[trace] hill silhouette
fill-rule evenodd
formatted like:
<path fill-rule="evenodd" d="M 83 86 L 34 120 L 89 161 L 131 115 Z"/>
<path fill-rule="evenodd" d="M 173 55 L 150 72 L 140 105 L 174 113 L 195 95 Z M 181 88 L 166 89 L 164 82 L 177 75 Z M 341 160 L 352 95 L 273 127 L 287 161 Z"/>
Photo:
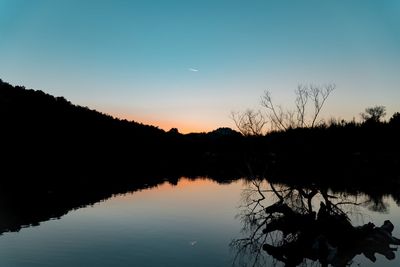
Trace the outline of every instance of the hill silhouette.
<path fill-rule="evenodd" d="M 83 172 L 88 171 L 92 168 L 101 169 L 108 165 L 110 158 L 118 160 L 121 165 L 125 164 L 123 153 L 130 155 L 131 160 L 144 161 L 155 156 L 151 151 L 156 149 L 160 152 L 159 146 L 162 138 L 166 136 L 165 132 L 155 127 L 117 119 L 105 114 L 83 107 L 74 105 L 62 97 L 54 97 L 41 91 L 29 90 L 19 86 L 13 86 L 1 81 L 0 88 L 0 115 L 2 127 L 2 140 L 5 140 L 5 149 L 7 157 L 7 165 L 13 168 L 11 173 L 17 173 L 29 170 L 29 173 L 43 172 L 45 174 L 50 172 L 59 174 L 76 170 Z"/>
<path fill-rule="evenodd" d="M 116 118 L 85 107 L 74 105 L 63 97 L 55 97 L 40 91 L 30 89 L 20 86 L 13 86 L 0 80 L 0 122 L 2 126 L 1 136 L 4 143 L 2 150 L 6 156 L 3 171 L 12 176 L 21 177 L 25 175 L 34 176 L 38 183 L 39 177 L 64 176 L 92 176 L 96 174 L 117 176 L 121 174 L 123 176 L 141 173 L 163 174 L 181 172 L 188 170 L 202 174 L 209 167 L 207 161 L 211 164 L 215 161 L 216 152 L 225 150 L 231 146 L 226 144 L 242 138 L 240 134 L 230 129 L 222 128 L 208 134 L 204 133 L 187 135 L 180 134 L 177 130 L 166 132 L 156 127 Z"/>

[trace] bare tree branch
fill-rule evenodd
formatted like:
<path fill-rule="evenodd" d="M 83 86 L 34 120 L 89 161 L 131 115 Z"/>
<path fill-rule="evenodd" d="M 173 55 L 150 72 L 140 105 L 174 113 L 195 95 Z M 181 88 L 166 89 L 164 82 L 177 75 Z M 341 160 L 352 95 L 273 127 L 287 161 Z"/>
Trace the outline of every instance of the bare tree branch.
<path fill-rule="evenodd" d="M 306 113 L 305 115 L 306 107 L 309 97 L 309 93 L 308 88 L 303 85 L 298 85 L 296 92 L 295 90 L 296 95 L 296 99 L 295 101 L 297 112 L 297 118 L 298 126 L 301 127 L 307 126 L 305 124 L 305 119 Z"/>
<path fill-rule="evenodd" d="M 281 107 L 280 106 L 278 111 L 277 111 L 272 101 L 271 94 L 270 92 L 266 90 L 261 98 L 261 104 L 270 111 L 270 114 L 271 122 L 273 122 L 275 126 L 282 130 L 287 130 L 287 129 L 283 122 L 283 111 Z"/>
<path fill-rule="evenodd" d="M 231 113 L 231 117 L 235 124 L 237 128 L 243 135 L 248 136 L 253 135 L 258 136 L 263 134 L 266 123 L 265 117 L 262 115 L 261 111 L 256 111 L 249 109 L 248 108 L 245 112 L 241 113 L 237 112 L 233 112 Z"/>
<path fill-rule="evenodd" d="M 336 87 L 334 84 L 330 84 L 320 87 L 321 86 L 310 85 L 309 89 L 311 98 L 314 104 L 314 113 L 310 127 L 313 128 L 319 115 L 321 110 L 324 105 L 326 100 L 330 94 Z"/>
<path fill-rule="evenodd" d="M 308 127 L 314 128 L 319 123 L 318 118 L 327 99 L 336 86 L 333 84 L 329 84 L 321 86 L 311 85 L 302 85 L 300 84 L 295 91 L 295 110 L 285 108 L 280 105 L 274 105 L 270 91 L 266 90 L 261 97 L 261 104 L 266 110 L 265 116 L 261 111 L 256 111 L 249 109 L 242 113 L 232 112 L 231 116 L 238 130 L 244 135 L 261 135 L 265 132 L 267 124 L 269 123 L 271 130 L 276 130 L 285 131 L 289 129 Z M 313 110 L 307 112 L 307 107 L 311 105 Z M 307 119 L 307 113 L 312 114 Z"/>

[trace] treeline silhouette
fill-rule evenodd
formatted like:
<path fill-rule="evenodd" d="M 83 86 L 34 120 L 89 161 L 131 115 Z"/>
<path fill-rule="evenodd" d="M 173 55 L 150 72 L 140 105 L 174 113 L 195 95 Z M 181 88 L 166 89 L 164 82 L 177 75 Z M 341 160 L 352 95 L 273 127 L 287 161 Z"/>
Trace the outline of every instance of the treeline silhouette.
<path fill-rule="evenodd" d="M 257 136 L 244 136 L 232 129 L 223 128 L 207 133 L 180 134 L 176 128 L 167 132 L 156 127 L 116 118 L 85 107 L 73 105 L 63 97 L 55 97 L 42 92 L 11 85 L 0 80 L 0 136 L 1 140 L 0 187 L 2 199 L 0 210 L 3 217 L 14 221 L 6 225 L 25 225 L 60 216 L 71 209 L 90 204 L 114 194 L 142 188 L 168 180 L 173 181 L 182 176 L 191 177 L 204 176 L 222 182 L 244 177 L 267 177 L 270 181 L 300 185 L 317 184 L 339 190 L 345 188 L 352 191 L 377 192 L 378 196 L 398 192 L 400 177 L 399 171 L 400 161 L 400 116 L 397 112 L 389 121 L 367 120 L 362 123 L 342 121 L 321 125 L 317 127 L 288 129 Z"/>
<path fill-rule="evenodd" d="M 326 183 L 332 186 L 344 182 L 347 186 L 352 185 L 356 188 L 371 186 L 377 190 L 382 183 L 392 183 L 397 186 L 400 181 L 400 157 L 398 152 L 400 148 L 400 131 L 399 114 L 395 113 L 389 122 L 367 121 L 360 123 L 342 121 L 338 123 L 334 122 L 329 125 L 324 125 L 314 128 L 303 128 L 289 129 L 285 131 L 271 133 L 266 137 L 269 150 L 277 153 L 270 155 L 276 164 L 270 164 L 271 174 L 275 174 L 281 182 L 285 176 L 291 177 L 296 176 L 302 182 Z"/>
<path fill-rule="evenodd" d="M 29 90 L 21 86 L 13 86 L 0 80 L 0 116 L 3 159 L 2 168 L 10 181 L 21 179 L 26 183 L 38 184 L 42 179 L 46 183 L 92 182 L 95 175 L 97 184 L 102 176 L 108 182 L 141 174 L 165 176 L 207 176 L 236 177 L 249 175 L 267 175 L 281 179 L 288 177 L 302 177 L 301 181 L 313 180 L 319 182 L 344 180 L 347 184 L 349 176 L 352 181 L 367 180 L 377 176 L 390 181 L 399 179 L 398 168 L 400 161 L 399 151 L 400 147 L 400 113 L 395 113 L 388 122 L 373 118 L 360 123 L 353 121 L 333 121 L 328 124 L 321 124 L 317 127 L 305 127 L 291 128 L 257 136 L 242 136 L 239 132 L 224 127 L 208 133 L 180 134 L 176 128 L 167 132 L 156 127 L 116 118 L 85 107 L 73 105 L 63 97 L 54 97 L 41 91 Z"/>
<path fill-rule="evenodd" d="M 19 177 L 26 175 L 30 176 L 38 183 L 40 178 L 57 177 L 64 176 L 71 180 L 76 176 L 110 175 L 114 176 L 135 174 L 139 173 L 164 175 L 170 173 L 197 170 L 202 174 L 214 160 L 207 156 L 216 154 L 210 150 L 221 151 L 230 150 L 231 146 L 226 143 L 236 142 L 242 137 L 234 131 L 227 132 L 222 129 L 206 134 L 184 136 L 175 131 L 166 132 L 153 126 L 146 125 L 132 121 L 121 120 L 88 108 L 74 105 L 62 97 L 54 97 L 41 91 L 29 90 L 0 81 L 0 122 L 2 126 L 1 136 L 3 141 L 3 155 L 7 155 L 3 164 L 3 171 L 7 171 L 8 175 Z"/>

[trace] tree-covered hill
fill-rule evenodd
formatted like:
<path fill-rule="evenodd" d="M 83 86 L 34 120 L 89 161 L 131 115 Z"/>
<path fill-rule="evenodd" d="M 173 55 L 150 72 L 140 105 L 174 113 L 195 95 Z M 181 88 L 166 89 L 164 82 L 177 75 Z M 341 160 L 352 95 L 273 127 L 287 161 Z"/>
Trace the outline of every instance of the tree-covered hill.
<path fill-rule="evenodd" d="M 13 86 L 0 80 L 0 116 L 3 164 L 3 169 L 9 176 L 31 175 L 38 179 L 38 174 L 60 176 L 75 174 L 79 172 L 81 176 L 92 173 L 113 172 L 118 173 L 118 169 L 125 169 L 128 164 L 133 168 L 137 168 L 145 163 L 159 163 L 161 155 L 166 148 L 168 135 L 161 129 L 131 121 L 121 120 L 85 107 L 74 105 L 62 97 L 54 97 L 41 91 L 29 90 L 19 86 Z"/>
<path fill-rule="evenodd" d="M 227 128 L 221 128 L 209 133 L 205 133 L 182 135 L 176 129 L 166 132 L 156 127 L 142 124 L 132 121 L 122 120 L 85 107 L 74 105 L 63 97 L 55 97 L 38 90 L 27 89 L 22 86 L 13 86 L 0 80 L 0 117 L 3 161 L 2 168 L 9 180 L 21 179 L 26 180 L 28 175 L 33 180 L 39 182 L 43 180 L 82 180 L 81 177 L 108 176 L 112 179 L 140 174 L 175 175 L 188 173 L 201 175 L 224 168 L 228 169 L 232 159 L 237 160 L 233 152 L 239 152 L 231 143 L 239 144 L 243 137 L 237 132 Z M 221 160 L 221 152 L 229 158 Z"/>

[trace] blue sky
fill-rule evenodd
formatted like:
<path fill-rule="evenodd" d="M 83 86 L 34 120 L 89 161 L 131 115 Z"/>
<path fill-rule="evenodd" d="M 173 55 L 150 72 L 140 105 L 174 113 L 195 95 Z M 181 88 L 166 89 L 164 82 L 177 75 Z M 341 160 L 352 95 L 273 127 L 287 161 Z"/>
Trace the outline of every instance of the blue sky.
<path fill-rule="evenodd" d="M 222 126 L 234 126 L 229 116 L 231 111 L 259 107 L 260 97 L 266 89 L 270 90 L 276 102 L 285 106 L 292 105 L 294 98 L 293 92 L 299 83 L 312 83 L 316 84 L 335 83 L 337 88 L 327 102 L 323 115 L 350 119 L 358 116 L 369 105 L 386 105 L 389 117 L 396 111 L 400 111 L 400 0 L 370 1 L 366 0 L 326 1 L 217 1 L 168 0 L 118 1 L 42 1 L 0 0 L 0 78 L 13 84 L 18 84 L 68 98 L 74 103 L 90 107 L 117 116 L 156 125 L 165 129 L 177 126 L 182 132 L 210 130 Z"/>

